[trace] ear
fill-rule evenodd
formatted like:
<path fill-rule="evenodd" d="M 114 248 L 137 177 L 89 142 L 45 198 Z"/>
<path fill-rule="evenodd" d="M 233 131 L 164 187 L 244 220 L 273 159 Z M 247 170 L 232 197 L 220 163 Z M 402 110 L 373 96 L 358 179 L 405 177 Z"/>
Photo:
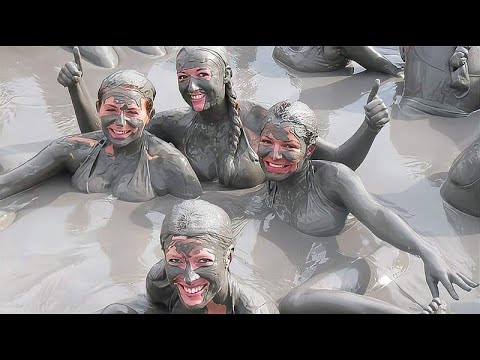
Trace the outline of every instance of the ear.
<path fill-rule="evenodd" d="M 316 147 L 316 145 L 314 144 L 312 144 L 308 146 L 306 152 L 306 156 L 310 157 L 313 153 Z"/>
<path fill-rule="evenodd" d="M 225 75 L 223 80 L 224 84 L 229 83 L 233 74 L 231 67 L 228 65 L 227 64 L 225 71 Z"/>
<path fill-rule="evenodd" d="M 101 104 L 99 100 L 97 100 L 96 103 L 96 108 L 97 112 L 98 112 L 101 106 Z"/>
<path fill-rule="evenodd" d="M 231 261 L 232 261 L 233 253 L 233 248 L 232 248 L 228 250 L 225 259 L 225 267 L 228 271 Z"/>

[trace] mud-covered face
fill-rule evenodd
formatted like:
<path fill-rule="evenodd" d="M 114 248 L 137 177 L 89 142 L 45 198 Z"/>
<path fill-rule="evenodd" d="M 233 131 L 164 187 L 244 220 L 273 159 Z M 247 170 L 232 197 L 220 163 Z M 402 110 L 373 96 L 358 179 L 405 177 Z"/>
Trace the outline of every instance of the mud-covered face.
<path fill-rule="evenodd" d="M 181 300 L 186 307 L 191 308 L 202 308 L 206 306 L 223 287 L 227 286 L 227 275 L 228 271 L 224 261 L 224 257 L 221 251 L 208 246 L 204 241 L 196 238 L 189 238 L 185 236 L 174 236 L 165 251 L 166 268 L 166 272 L 169 282 L 176 290 Z"/>
<path fill-rule="evenodd" d="M 312 146 L 307 147 L 303 139 L 299 138 L 295 135 L 293 125 L 286 123 L 277 124 L 271 123 L 267 123 L 262 132 L 259 145 L 258 152 L 261 166 L 265 173 L 267 180 L 279 181 L 287 178 L 302 168 L 304 162 L 313 151 L 314 147 Z"/>
<path fill-rule="evenodd" d="M 107 93 L 104 98 L 98 110 L 98 114 L 101 120 L 102 129 L 109 141 L 119 148 L 129 144 L 142 136 L 145 126 L 149 121 L 149 115 L 146 106 L 146 100 L 140 93 L 130 90 L 116 90 L 115 92 Z"/>
<path fill-rule="evenodd" d="M 197 112 L 209 109 L 211 107 L 222 102 L 225 97 L 225 85 L 226 81 L 225 74 L 225 65 L 221 59 L 213 53 L 201 50 L 195 51 L 183 51 L 178 55 L 176 65 L 179 90 L 186 102 Z"/>

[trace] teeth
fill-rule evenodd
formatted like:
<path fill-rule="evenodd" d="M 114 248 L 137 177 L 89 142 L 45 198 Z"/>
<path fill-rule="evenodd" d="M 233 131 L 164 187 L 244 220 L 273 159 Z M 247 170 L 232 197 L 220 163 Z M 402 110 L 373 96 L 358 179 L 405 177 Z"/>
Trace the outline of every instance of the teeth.
<path fill-rule="evenodd" d="M 198 100 L 204 97 L 205 95 L 206 94 L 202 94 L 198 95 L 191 95 L 191 98 L 194 100 Z"/>
<path fill-rule="evenodd" d="M 118 135 L 125 134 L 129 131 L 121 131 L 113 130 L 112 128 L 112 131 L 116 134 L 120 134 Z"/>
<path fill-rule="evenodd" d="M 268 161 L 268 165 L 274 168 L 283 168 L 287 166 L 287 165 L 274 164 L 269 162 Z"/>
<path fill-rule="evenodd" d="M 198 293 L 203 287 L 204 286 L 200 286 L 191 288 L 185 286 L 183 287 L 187 293 L 192 294 Z"/>

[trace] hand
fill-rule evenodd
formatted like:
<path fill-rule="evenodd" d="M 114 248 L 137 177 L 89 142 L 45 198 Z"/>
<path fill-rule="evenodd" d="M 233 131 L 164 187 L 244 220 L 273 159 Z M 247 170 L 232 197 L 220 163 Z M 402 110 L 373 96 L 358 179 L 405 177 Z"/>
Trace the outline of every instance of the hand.
<path fill-rule="evenodd" d="M 431 252 L 428 256 L 423 258 L 424 263 L 426 280 L 434 299 L 435 298 L 439 297 L 438 282 L 442 283 L 452 298 L 459 301 L 459 297 L 458 295 L 453 287 L 453 283 L 457 285 L 465 291 L 471 291 L 472 288 L 475 288 L 479 285 L 461 273 L 452 271 L 441 257 L 433 252 Z"/>
<path fill-rule="evenodd" d="M 422 310 L 422 314 L 446 314 L 447 312 L 447 304 L 439 298 L 435 297 L 428 306 L 425 306 L 423 312 Z"/>
<path fill-rule="evenodd" d="M 76 45 L 73 49 L 74 58 L 74 62 L 67 62 L 61 69 L 58 75 L 57 80 L 59 83 L 65 87 L 69 87 L 73 86 L 80 81 L 83 74 L 82 70 L 81 57 L 79 49 Z"/>
<path fill-rule="evenodd" d="M 450 67 L 454 70 L 460 67 L 461 67 L 467 63 L 468 54 L 468 50 L 466 48 L 462 47 L 457 47 L 455 51 L 451 57 L 450 56 L 449 63 Z"/>
<path fill-rule="evenodd" d="M 380 80 L 376 79 L 374 85 L 371 90 L 368 98 L 367 103 L 364 107 L 365 113 L 365 121 L 369 128 L 377 132 L 390 120 L 387 108 L 383 101 L 377 94 L 380 84 Z"/>

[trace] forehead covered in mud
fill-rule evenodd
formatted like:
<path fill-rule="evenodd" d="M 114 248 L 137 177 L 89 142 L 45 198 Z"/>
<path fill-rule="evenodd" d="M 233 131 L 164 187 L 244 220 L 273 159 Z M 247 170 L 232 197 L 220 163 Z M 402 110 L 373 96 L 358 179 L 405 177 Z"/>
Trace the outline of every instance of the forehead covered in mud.
<path fill-rule="evenodd" d="M 185 236 L 189 238 L 195 238 L 204 242 L 206 246 L 225 251 L 233 245 L 233 238 L 231 222 L 227 213 L 219 207 L 203 200 L 196 199 L 194 200 L 186 200 L 179 204 L 175 205 L 170 213 L 166 215 L 162 225 L 161 234 L 162 249 L 167 249 L 171 241 L 173 236 Z"/>
<path fill-rule="evenodd" d="M 269 110 L 265 118 L 265 125 L 262 132 L 265 131 L 270 131 L 274 128 L 291 128 L 297 137 L 304 140 L 307 145 L 315 143 L 318 136 L 317 123 L 315 113 L 304 103 L 297 101 L 292 102 L 287 100 L 273 105 Z"/>
<path fill-rule="evenodd" d="M 224 47 L 216 46 L 187 46 L 180 49 L 177 55 L 176 65 L 177 71 L 181 69 L 187 69 L 199 67 L 210 67 L 213 62 L 215 64 L 222 69 L 228 65 L 228 58 L 226 50 Z"/>
<path fill-rule="evenodd" d="M 150 99 L 153 103 L 156 93 L 155 87 L 153 85 L 142 73 L 134 70 L 120 70 L 110 75 L 103 80 L 98 92 L 98 99 L 102 101 L 111 96 L 120 97 L 124 97 L 135 101 L 140 107 L 141 99 L 142 98 Z"/>

